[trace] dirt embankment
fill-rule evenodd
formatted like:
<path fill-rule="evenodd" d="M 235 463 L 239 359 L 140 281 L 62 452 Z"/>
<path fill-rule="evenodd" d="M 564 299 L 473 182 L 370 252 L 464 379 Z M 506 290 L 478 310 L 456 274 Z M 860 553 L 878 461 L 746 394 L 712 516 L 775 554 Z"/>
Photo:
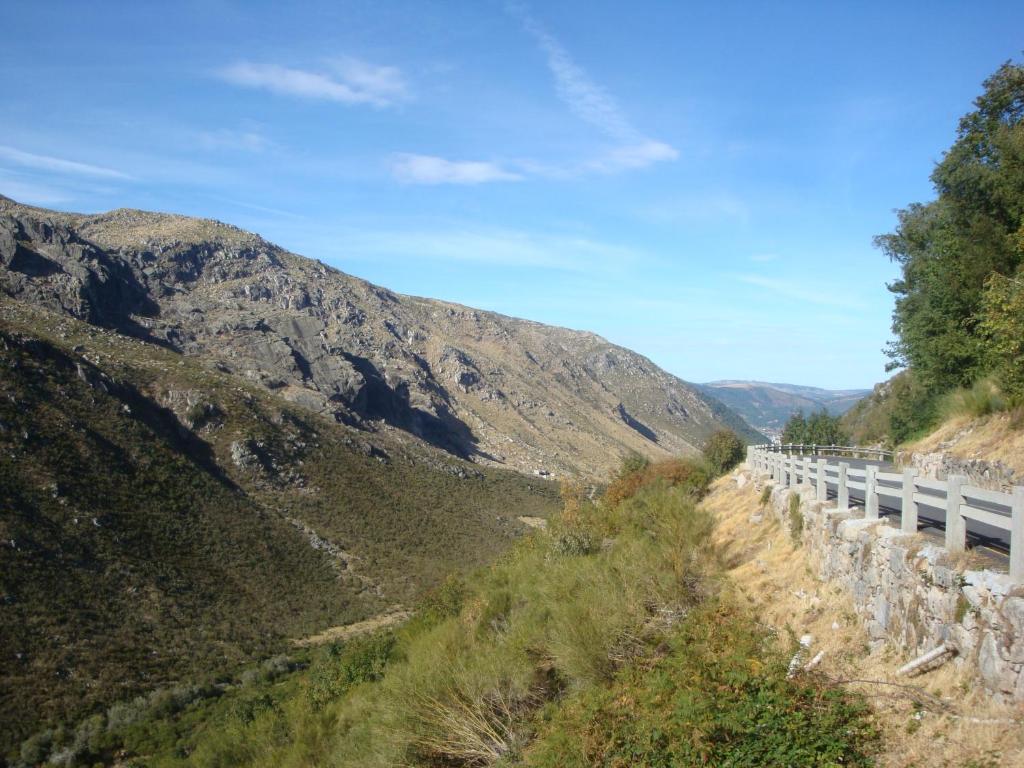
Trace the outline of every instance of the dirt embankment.
<path fill-rule="evenodd" d="M 843 587 L 818 580 L 804 551 L 771 514 L 760 514 L 759 491 L 750 482 L 739 488 L 734 476 L 718 479 L 704 505 L 717 516 L 715 542 L 731 580 L 730 588 L 782 637 L 812 635 L 806 661 L 823 651 L 825 655 L 814 671 L 833 683 L 859 691 L 873 704 L 884 739 L 878 765 L 905 768 L 912 766 L 1024 766 L 1024 707 L 997 703 L 950 664 L 913 678 L 897 677 L 895 671 L 909 660 L 903 652 L 887 643 L 872 650 L 867 636 Z"/>

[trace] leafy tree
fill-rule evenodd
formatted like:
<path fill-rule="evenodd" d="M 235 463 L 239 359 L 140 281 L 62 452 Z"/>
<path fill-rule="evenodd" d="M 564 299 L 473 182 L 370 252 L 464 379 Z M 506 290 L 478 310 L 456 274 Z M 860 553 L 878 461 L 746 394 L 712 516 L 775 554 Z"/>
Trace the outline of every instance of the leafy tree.
<path fill-rule="evenodd" d="M 983 299 L 982 330 L 988 338 L 993 369 L 1003 390 L 1010 396 L 1019 400 L 1024 398 L 1024 270 L 1018 270 L 1018 275 L 1012 278 L 994 273 L 987 282 Z"/>
<path fill-rule="evenodd" d="M 992 331 L 1003 326 L 984 325 L 984 286 L 991 275 L 1012 276 L 1024 258 L 1024 67 L 1008 62 L 984 82 L 984 92 L 975 102 L 975 109 L 960 120 L 956 141 L 930 176 L 939 198 L 927 204 L 913 204 L 898 212 L 897 231 L 876 238 L 876 245 L 901 267 L 902 275 L 888 287 L 897 296 L 892 325 L 898 340 L 888 350 L 893 367 L 911 366 L 927 401 L 940 392 L 971 383 L 985 374 L 991 365 Z"/>
<path fill-rule="evenodd" d="M 787 444 L 798 444 L 806 442 L 807 430 L 807 422 L 802 409 L 791 415 L 784 426 L 783 432 L 781 438 L 782 443 Z"/>
<path fill-rule="evenodd" d="M 715 474 L 723 474 L 733 468 L 744 458 L 745 444 L 732 430 L 722 429 L 713 433 L 704 445 L 703 454 L 710 467 Z"/>
<path fill-rule="evenodd" d="M 801 409 L 791 416 L 784 427 L 782 438 L 783 444 L 828 445 L 837 445 L 844 444 L 848 438 L 840 423 L 840 417 L 830 415 L 823 409 L 806 418 Z"/>

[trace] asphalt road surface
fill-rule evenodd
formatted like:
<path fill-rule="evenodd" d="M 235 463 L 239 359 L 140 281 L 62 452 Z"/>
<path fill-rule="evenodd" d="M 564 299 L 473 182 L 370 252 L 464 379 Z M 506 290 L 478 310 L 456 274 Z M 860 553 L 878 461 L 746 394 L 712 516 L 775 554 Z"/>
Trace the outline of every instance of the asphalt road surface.
<path fill-rule="evenodd" d="M 1004 568 L 1008 565 L 1009 532 L 977 521 L 966 519 L 967 546 Z M 918 531 L 942 543 L 945 535 L 945 499 L 939 495 L 934 505 L 918 502 Z M 899 527 L 901 500 L 900 482 L 885 482 L 880 480 L 878 485 L 880 517 L 894 517 L 893 525 Z M 821 455 L 812 457 L 815 461 L 822 457 L 831 463 L 846 462 L 851 468 L 862 469 L 869 465 L 878 466 L 881 472 L 898 473 L 902 471 L 889 462 Z M 1010 507 L 991 504 L 971 499 L 971 505 L 1010 517 Z M 849 493 L 851 503 L 864 507 L 863 491 L 850 488 Z M 838 494 L 837 483 L 827 483 L 828 497 L 833 500 Z M 921 494 L 938 496 L 940 492 L 920 489 Z"/>

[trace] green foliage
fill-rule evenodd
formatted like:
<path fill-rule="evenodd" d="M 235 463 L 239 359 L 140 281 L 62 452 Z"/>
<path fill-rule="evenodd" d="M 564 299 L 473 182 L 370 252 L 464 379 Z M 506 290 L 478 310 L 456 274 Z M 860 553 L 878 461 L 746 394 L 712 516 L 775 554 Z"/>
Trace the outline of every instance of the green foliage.
<path fill-rule="evenodd" d="M 302 659 L 266 665 L 282 673 L 273 681 L 257 677 L 250 686 L 228 689 L 217 698 L 200 698 L 164 719 L 132 715 L 123 743 L 128 763 L 157 766 L 258 766 L 290 768 L 327 764 L 344 767 L 516 765 L 864 765 L 875 736 L 861 700 L 811 679 L 786 680 L 785 650 L 739 607 L 716 597 L 717 565 L 709 543 L 713 518 L 696 504 L 692 487 L 657 477 L 619 501 L 580 505 L 571 527 L 560 520 L 516 546 L 492 566 L 464 578 L 448 580 L 424 599 L 416 617 L 391 635 L 377 635 L 316 651 L 304 672 Z M 568 530 L 607 544 L 585 555 L 550 555 Z M 25 749 L 46 752 L 50 743 L 43 734 Z"/>
<path fill-rule="evenodd" d="M 801 410 L 792 415 L 785 425 L 781 439 L 784 444 L 826 445 L 844 445 L 849 438 L 841 426 L 841 417 L 830 415 L 823 409 L 806 418 Z"/>
<path fill-rule="evenodd" d="M 582 768 L 593 765 L 624 766 L 730 766 L 754 768 L 780 766 L 871 765 L 870 752 L 878 737 L 865 702 L 810 677 L 787 681 L 785 659 L 749 617 L 728 604 L 713 601 L 690 613 L 668 641 L 668 653 L 654 663 L 629 667 L 616 676 L 613 686 L 586 690 L 563 705 L 543 727 L 537 744 L 527 752 L 525 764 L 539 768 Z"/>
<path fill-rule="evenodd" d="M 635 451 L 631 451 L 623 457 L 617 477 L 624 477 L 645 470 L 650 464 L 650 459 Z"/>
<path fill-rule="evenodd" d="M 559 505 L 554 483 L 469 465 L 436 452 L 381 438 L 375 454 L 361 433 L 319 418 L 173 352 L 0 299 L 0 500 L 7 514 L 0 516 L 0 538 L 16 545 L 0 547 L 0 648 L 4 696 L 0 698 L 0 756 L 14 757 L 28 735 L 119 706 L 126 717 L 138 695 L 234 677 L 256 660 L 284 652 L 295 638 L 373 615 L 389 603 L 411 600 L 452 572 L 478 567 L 509 548 L 521 532 L 516 515 L 549 516 Z M 184 406 L 179 417 L 164 405 L 169 391 L 200 393 L 206 426 L 198 433 L 182 427 L 200 413 Z M 292 521 L 298 521 L 352 554 L 345 570 Z M 231 459 L 233 443 L 250 445 L 262 460 L 244 467 Z M 254 685 L 276 673 L 249 667 L 245 683 Z"/>
<path fill-rule="evenodd" d="M 1013 278 L 995 273 L 989 277 L 983 299 L 981 328 L 988 346 L 992 369 L 1003 391 L 1019 402 L 1024 400 L 1024 272 L 1020 268 Z"/>
<path fill-rule="evenodd" d="M 759 506 L 762 510 L 771 502 L 772 489 L 771 485 L 765 485 L 761 493 L 759 500 Z"/>
<path fill-rule="evenodd" d="M 579 556 L 591 554 L 600 549 L 600 541 L 596 539 L 590 531 L 578 528 L 563 531 L 554 536 L 551 541 L 551 552 L 556 555 L 565 556 Z"/>
<path fill-rule="evenodd" d="M 331 646 L 326 656 L 310 667 L 307 679 L 307 699 L 314 710 L 322 709 L 326 704 L 344 695 L 351 687 L 360 683 L 377 681 L 382 678 L 395 644 L 395 637 L 390 633 L 382 633 L 355 639 L 342 645 Z"/>
<path fill-rule="evenodd" d="M 892 321 L 897 340 L 889 351 L 895 366 L 910 366 L 923 393 L 920 403 L 933 404 L 936 395 L 957 387 L 968 387 L 994 370 L 1009 384 L 1008 392 L 1020 378 L 1019 355 L 1007 365 L 1007 351 L 1020 350 L 1020 289 L 1010 281 L 1024 258 L 1024 66 L 1008 62 L 984 82 L 984 92 L 975 102 L 975 110 L 961 119 L 955 142 L 931 175 L 938 198 L 929 204 L 914 204 L 899 212 L 896 232 L 876 238 L 876 244 L 900 266 L 902 274 L 889 288 L 897 297 Z M 895 431 L 906 435 L 913 431 L 913 419 L 903 418 Z"/>
<path fill-rule="evenodd" d="M 969 388 L 959 388 L 944 396 L 940 404 L 940 411 L 946 419 L 961 417 L 977 418 L 1007 409 L 1007 401 L 998 387 L 990 379 L 982 379 Z"/>
<path fill-rule="evenodd" d="M 716 475 L 720 475 L 729 471 L 743 460 L 745 453 L 745 444 L 733 430 L 723 429 L 715 432 L 709 437 L 703 448 L 703 456 L 712 472 Z"/>
<path fill-rule="evenodd" d="M 791 492 L 788 505 L 788 515 L 790 535 L 794 543 L 799 544 L 801 540 L 804 526 L 804 519 L 801 510 L 801 501 L 799 495 Z"/>

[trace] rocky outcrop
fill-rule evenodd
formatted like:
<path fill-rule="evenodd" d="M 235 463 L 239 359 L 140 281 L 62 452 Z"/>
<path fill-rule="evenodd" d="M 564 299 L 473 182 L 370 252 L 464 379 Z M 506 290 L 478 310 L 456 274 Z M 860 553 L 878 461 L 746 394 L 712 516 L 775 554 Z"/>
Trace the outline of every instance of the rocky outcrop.
<path fill-rule="evenodd" d="M 656 457 L 695 452 L 711 432 L 725 425 L 757 438 L 733 412 L 634 352 L 618 347 L 593 334 L 552 327 L 443 302 L 400 295 L 283 250 L 250 233 L 214 221 L 128 210 L 89 216 L 31 208 L 0 197 L 0 288 L 9 295 L 205 359 L 221 370 L 243 376 L 312 411 L 363 428 L 401 430 L 467 459 L 529 471 L 541 465 L 558 474 L 606 475 L 620 456 L 630 450 Z"/>

